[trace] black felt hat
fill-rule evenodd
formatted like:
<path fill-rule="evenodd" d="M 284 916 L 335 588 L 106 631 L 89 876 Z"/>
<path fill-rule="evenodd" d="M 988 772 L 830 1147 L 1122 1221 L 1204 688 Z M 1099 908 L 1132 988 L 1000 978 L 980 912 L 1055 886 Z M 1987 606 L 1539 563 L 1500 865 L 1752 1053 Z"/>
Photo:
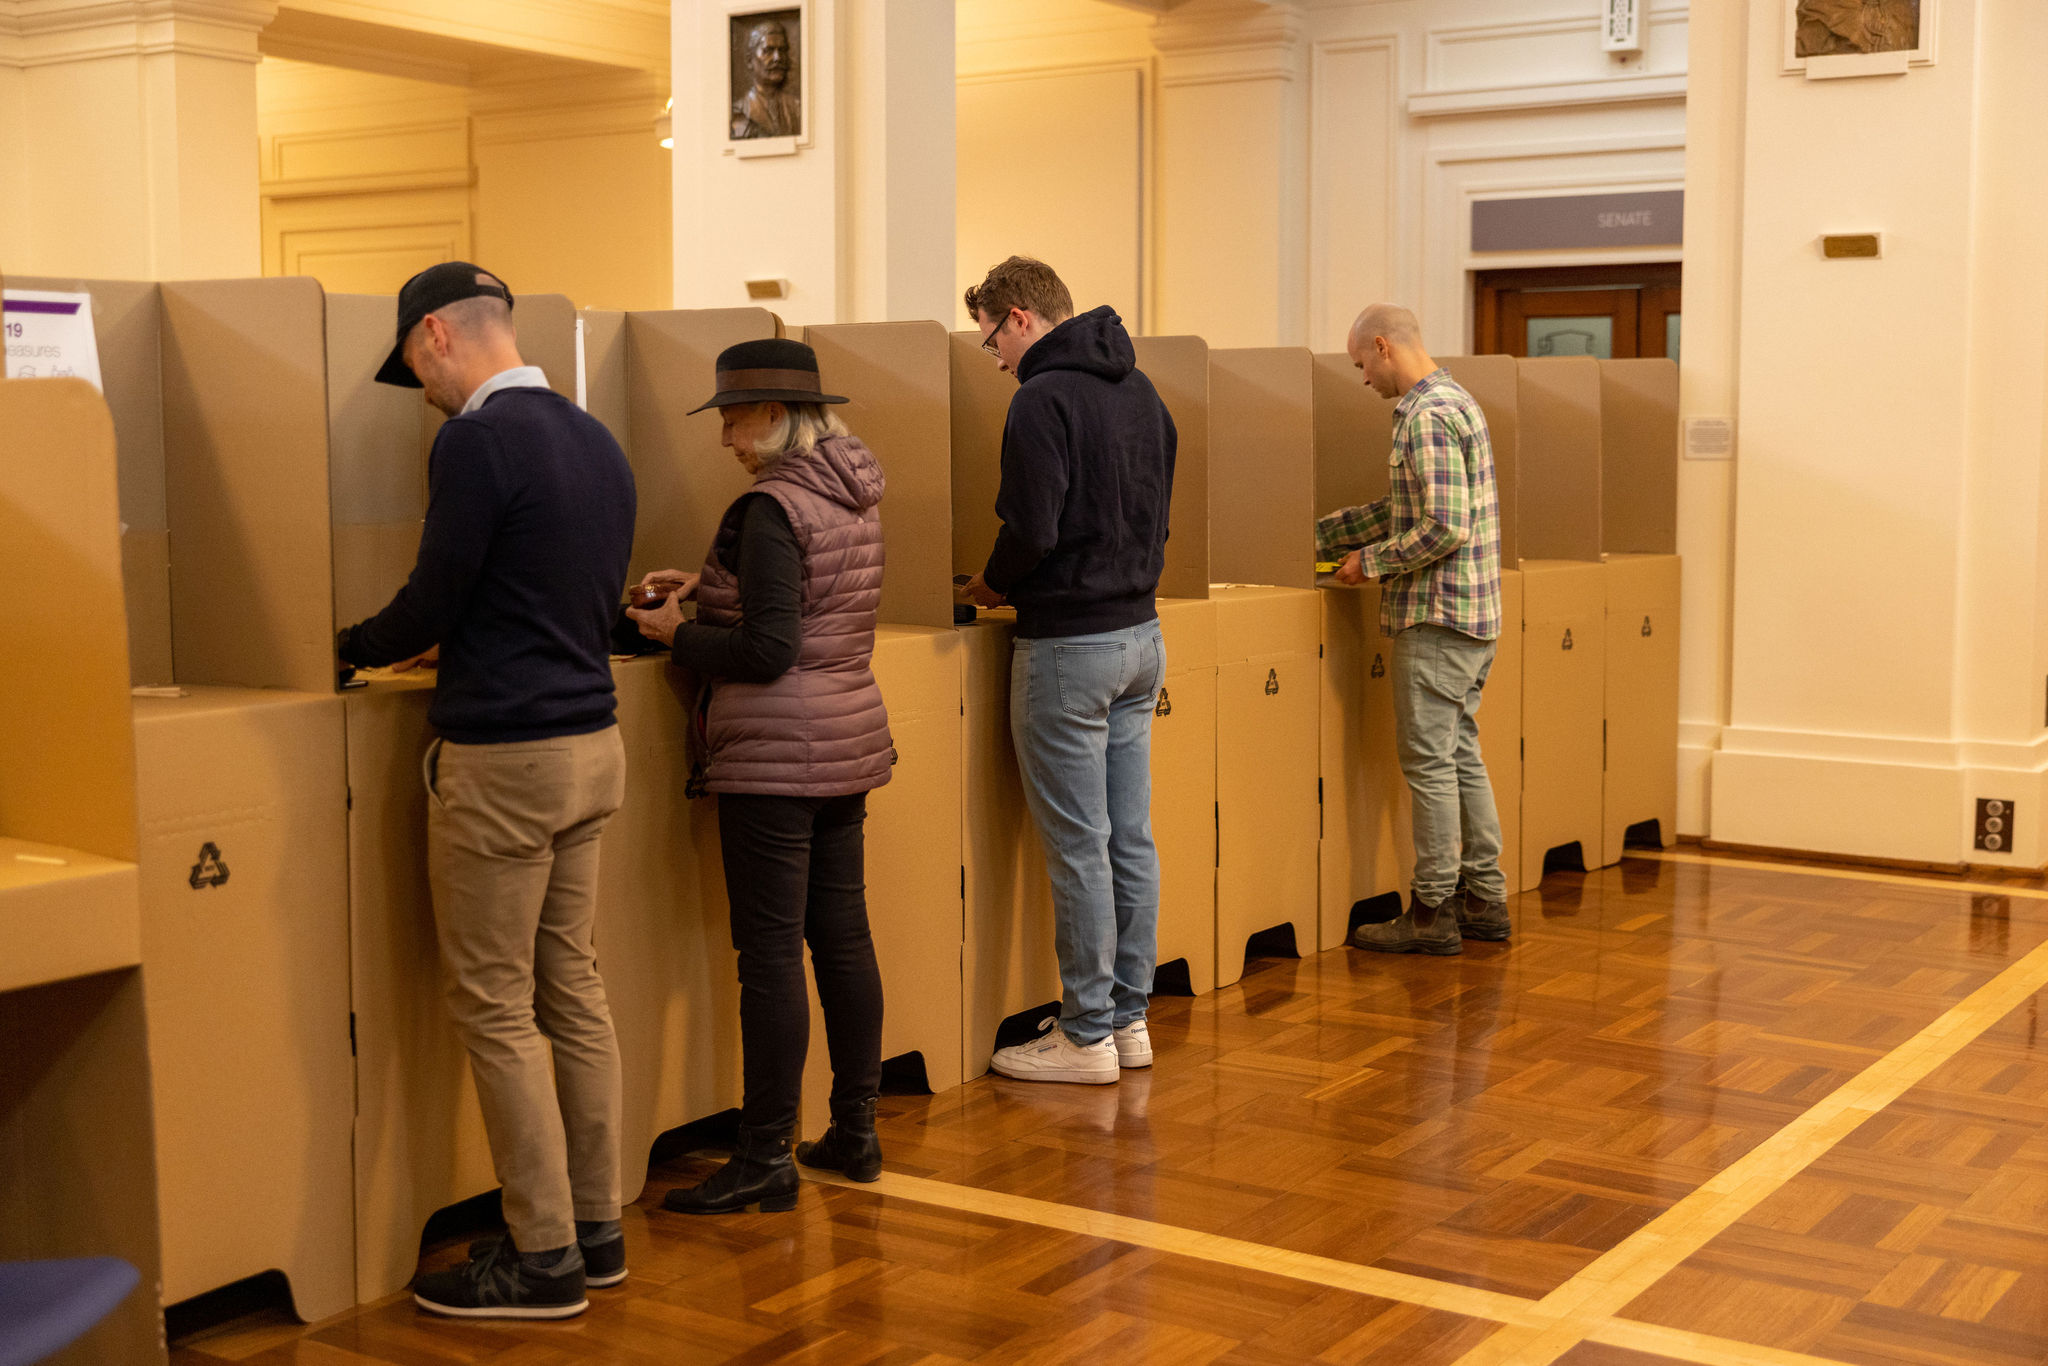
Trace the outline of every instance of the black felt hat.
<path fill-rule="evenodd" d="M 734 405 L 767 402 L 835 404 L 849 402 L 844 397 L 823 393 L 815 352 L 808 345 L 788 339 L 765 339 L 738 344 L 723 351 L 716 360 L 716 393 L 691 413 Z"/>
<path fill-rule="evenodd" d="M 454 303 L 477 297 L 501 298 L 510 309 L 514 301 L 508 286 L 493 274 L 468 262 L 447 262 L 430 267 L 409 279 L 399 292 L 396 344 L 376 376 L 378 383 L 418 389 L 424 387 L 403 358 L 404 344 L 411 331 L 427 316 Z"/>

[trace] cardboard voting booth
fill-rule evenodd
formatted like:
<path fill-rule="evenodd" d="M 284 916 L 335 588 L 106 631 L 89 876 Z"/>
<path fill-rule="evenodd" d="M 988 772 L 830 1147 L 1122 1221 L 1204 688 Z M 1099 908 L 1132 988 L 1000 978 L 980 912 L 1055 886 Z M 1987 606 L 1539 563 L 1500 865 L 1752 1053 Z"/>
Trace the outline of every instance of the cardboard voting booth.
<path fill-rule="evenodd" d="M 1602 363 L 1592 357 L 1518 359 L 1519 544 L 1524 574 L 1524 724 L 1525 746 L 1521 885 L 1525 891 L 1540 883 L 1547 854 L 1573 847 L 1588 869 L 1600 866 L 1602 835 L 1602 728 L 1605 699 L 1606 572 L 1600 561 L 1602 534 Z"/>
<path fill-rule="evenodd" d="M 1648 842 L 1669 846 L 1676 842 L 1680 567 L 1676 552 L 1678 437 L 1678 377 L 1676 364 L 1663 358 L 1602 361 L 1603 538 L 1608 576 L 1606 713 L 1602 862 L 1619 861 L 1631 830 Z"/>
<path fill-rule="evenodd" d="M 1207 599 L 1161 598 L 1157 604 L 1167 664 L 1154 710 L 1151 738 L 1152 831 L 1160 865 L 1160 902 L 1156 961 L 1162 965 L 1184 960 L 1191 990 L 1199 995 L 1217 985 L 1216 900 L 1217 852 L 1217 753 L 1215 744 L 1217 697 L 1217 629 L 1215 604 Z"/>
<path fill-rule="evenodd" d="M 1217 635 L 1217 965 L 1219 986 L 1241 977 L 1247 940 L 1263 931 L 1289 926 L 1297 953 L 1318 948 L 1319 610 L 1313 569 L 1314 467 L 1314 361 L 1305 348 L 1210 350 L 1208 390 L 1210 563 Z"/>
<path fill-rule="evenodd" d="M 164 1300 L 171 1304 L 273 1268 L 287 1274 L 297 1314 L 312 1321 L 355 1304 L 353 1131 L 355 1067 L 350 1038 L 347 811 L 343 702 L 332 694 L 194 687 L 184 697 L 135 699 L 144 957 L 152 1042 L 162 1226 Z"/>
<path fill-rule="evenodd" d="M 162 1321 L 154 1289 L 160 1270 L 157 1185 L 136 858 L 135 775 L 128 700 L 128 638 L 119 618 L 123 573 L 114 425 L 103 399 L 82 379 L 0 380 L 0 430 L 8 433 L 8 458 L 0 462 L 0 577 L 9 587 L 0 618 L 0 809 L 0 1000 L 0 1145 L 12 1158 L 0 1166 L 0 1258 L 23 1260 L 112 1255 L 137 1267 L 142 1282 L 104 1321 L 55 1360 L 64 1364 L 163 1362 Z M 81 633 L 78 624 L 86 605 L 112 628 Z"/>
<path fill-rule="evenodd" d="M 962 696 L 963 641 L 953 628 L 884 626 L 878 633 L 873 668 L 888 710 L 894 760 L 889 783 L 868 795 L 866 833 L 867 905 L 884 1000 L 882 1055 L 887 1060 L 915 1054 L 934 1093 L 962 1082 L 962 958 L 964 942 L 962 868 L 964 755 Z M 811 1037 L 805 1077 L 803 1132 L 815 1138 L 829 1121 L 831 1072 L 822 1009 L 813 983 Z"/>

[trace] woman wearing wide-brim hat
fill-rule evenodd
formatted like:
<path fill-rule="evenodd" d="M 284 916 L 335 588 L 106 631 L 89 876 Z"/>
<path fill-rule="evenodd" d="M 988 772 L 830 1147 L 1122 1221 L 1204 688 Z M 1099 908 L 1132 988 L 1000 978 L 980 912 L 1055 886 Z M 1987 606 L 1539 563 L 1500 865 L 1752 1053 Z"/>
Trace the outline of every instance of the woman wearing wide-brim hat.
<path fill-rule="evenodd" d="M 723 440 L 754 480 L 723 516 L 700 575 L 658 570 L 642 582 L 672 590 L 661 607 L 629 612 L 646 636 L 671 644 L 674 665 L 694 675 L 700 691 L 693 721 L 703 754 L 696 787 L 717 795 L 721 846 L 741 988 L 744 1097 L 734 1158 L 697 1187 L 669 1191 L 665 1207 L 691 1213 L 793 1209 L 798 1183 L 791 1151 L 810 1027 L 802 951 L 809 942 L 832 1066 L 831 1125 L 819 1141 L 798 1146 L 795 1159 L 861 1180 L 876 1180 L 881 1163 L 874 1118 L 880 1075 L 882 994 L 865 905 L 863 829 L 866 793 L 888 781 L 892 754 L 886 711 L 870 667 L 884 563 L 879 505 L 885 481 L 877 460 L 827 406 L 847 401 L 823 391 L 814 352 L 802 343 L 780 339 L 741 343 L 717 358 L 717 393 L 695 412 L 716 407 L 724 422 Z M 685 623 L 679 603 L 695 597 L 697 620 Z"/>

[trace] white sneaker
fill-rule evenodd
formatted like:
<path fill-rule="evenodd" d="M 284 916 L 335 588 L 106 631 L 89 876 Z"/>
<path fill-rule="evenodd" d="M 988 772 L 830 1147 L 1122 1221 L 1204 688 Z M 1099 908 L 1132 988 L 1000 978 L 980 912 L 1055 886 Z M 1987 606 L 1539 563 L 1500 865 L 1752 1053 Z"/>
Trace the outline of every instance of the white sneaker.
<path fill-rule="evenodd" d="M 1117 1045 L 1108 1037 L 1086 1046 L 1069 1040 L 1055 1018 L 1048 1018 L 1041 1027 L 1043 1032 L 1032 1041 L 995 1051 L 990 1067 L 996 1073 L 1016 1080 L 1092 1084 L 1115 1083 L 1119 1077 Z"/>
<path fill-rule="evenodd" d="M 1124 1027 L 1115 1030 L 1113 1036 L 1119 1067 L 1125 1069 L 1138 1069 L 1151 1067 L 1153 1056 L 1147 1021 L 1141 1018 Z"/>

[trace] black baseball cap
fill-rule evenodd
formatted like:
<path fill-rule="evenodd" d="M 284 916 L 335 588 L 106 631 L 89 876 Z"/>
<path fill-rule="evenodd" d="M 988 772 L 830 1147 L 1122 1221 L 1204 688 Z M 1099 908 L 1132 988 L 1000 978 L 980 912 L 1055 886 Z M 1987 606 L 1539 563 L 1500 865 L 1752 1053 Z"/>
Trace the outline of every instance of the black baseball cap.
<path fill-rule="evenodd" d="M 456 302 L 478 297 L 501 298 L 510 309 L 514 302 L 512 293 L 502 280 L 472 263 L 456 261 L 438 264 L 411 277 L 398 294 L 396 345 L 375 377 L 378 383 L 417 389 L 424 387 L 403 358 L 404 343 L 411 332 L 425 317 Z"/>
<path fill-rule="evenodd" d="M 823 392 L 816 354 L 810 346 L 796 341 L 778 338 L 744 342 L 724 350 L 715 361 L 716 394 L 686 416 L 712 408 L 763 402 L 838 404 L 849 402 L 846 398 Z"/>

